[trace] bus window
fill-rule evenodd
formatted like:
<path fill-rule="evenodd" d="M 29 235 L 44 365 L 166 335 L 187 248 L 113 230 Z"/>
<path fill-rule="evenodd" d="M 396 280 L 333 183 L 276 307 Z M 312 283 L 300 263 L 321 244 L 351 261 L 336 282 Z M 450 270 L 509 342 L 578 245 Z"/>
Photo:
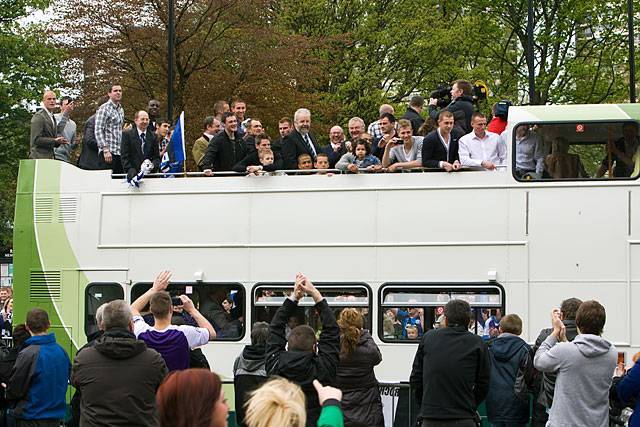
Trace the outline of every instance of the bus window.
<path fill-rule="evenodd" d="M 591 179 L 636 179 L 640 173 L 640 142 L 637 121 L 615 121 L 610 122 L 532 123 L 521 123 L 515 126 L 512 134 L 513 172 L 515 178 L 522 181 L 531 180 L 568 180 Z"/>
<path fill-rule="evenodd" d="M 386 342 L 416 342 L 429 329 L 438 328 L 442 326 L 444 307 L 451 299 L 462 299 L 469 303 L 473 312 L 469 327 L 470 331 L 481 336 L 498 331 L 485 330 L 485 325 L 490 328 L 498 323 L 504 306 L 504 293 L 502 288 L 499 284 L 492 285 L 480 284 L 476 285 L 466 284 L 386 284 L 381 287 L 380 294 L 379 325 L 379 337 Z"/>
<path fill-rule="evenodd" d="M 370 294 L 369 287 L 364 284 L 355 284 L 315 283 L 316 287 L 323 295 L 337 319 L 344 308 L 355 308 L 361 311 L 364 316 L 365 329 L 371 329 L 370 302 Z M 280 283 L 276 284 L 256 284 L 253 290 L 252 322 L 263 321 L 269 323 L 277 310 L 291 293 L 294 287 L 294 283 Z M 305 296 L 299 301 L 297 312 L 289 318 L 286 334 L 297 325 L 308 324 L 319 333 L 321 328 L 320 318 L 314 309 L 315 303 L 311 297 Z"/>
<path fill-rule="evenodd" d="M 85 294 L 85 318 L 84 327 L 86 336 L 88 337 L 98 331 L 97 323 L 95 317 L 97 309 L 103 304 L 120 299 L 124 299 L 124 291 L 121 285 L 117 283 L 91 283 L 86 287 Z"/>
<path fill-rule="evenodd" d="M 191 298 L 195 306 L 200 312 L 212 325 L 216 331 L 217 336 L 216 340 L 224 340 L 235 341 L 239 340 L 244 336 L 245 326 L 245 294 L 243 286 L 239 283 L 231 283 L 171 282 L 167 289 L 172 298 L 183 294 Z M 171 324 L 184 324 L 197 326 L 195 320 L 179 306 L 175 306 Z M 133 287 L 131 293 L 132 302 L 151 288 L 152 283 L 136 283 Z M 143 317 L 147 323 L 153 325 L 153 319 L 148 306 L 144 308 Z"/>

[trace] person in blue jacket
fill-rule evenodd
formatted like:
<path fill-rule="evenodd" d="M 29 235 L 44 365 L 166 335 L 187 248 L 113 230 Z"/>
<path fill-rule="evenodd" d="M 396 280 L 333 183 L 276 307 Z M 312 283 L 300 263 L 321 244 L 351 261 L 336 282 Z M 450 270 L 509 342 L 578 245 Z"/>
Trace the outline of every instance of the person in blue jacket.
<path fill-rule="evenodd" d="M 635 399 L 635 405 L 634 412 L 629 421 L 629 427 L 640 427 L 640 363 L 636 363 L 628 373 L 622 377 L 617 386 L 617 393 L 620 400 L 624 403 L 629 404 Z"/>
<path fill-rule="evenodd" d="M 49 318 L 47 312 L 37 307 L 28 312 L 26 320 L 26 327 L 31 336 L 26 340 L 24 349 L 19 354 L 7 385 L 6 395 L 8 400 L 13 403 L 13 414 L 17 422 L 17 427 L 25 426 L 34 427 L 58 427 L 65 416 L 66 408 L 65 398 L 67 390 L 71 367 L 70 359 L 64 349 L 56 343 L 55 335 L 47 332 L 50 326 Z"/>

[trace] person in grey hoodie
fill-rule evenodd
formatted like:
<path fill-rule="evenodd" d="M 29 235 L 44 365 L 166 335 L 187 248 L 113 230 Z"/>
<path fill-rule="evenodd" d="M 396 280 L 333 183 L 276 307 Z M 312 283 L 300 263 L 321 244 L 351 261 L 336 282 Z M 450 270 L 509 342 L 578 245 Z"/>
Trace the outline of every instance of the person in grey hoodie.
<path fill-rule="evenodd" d="M 551 408 L 547 427 L 581 426 L 604 427 L 609 426 L 609 391 L 617 360 L 617 350 L 613 345 L 601 337 L 606 319 L 606 313 L 604 307 L 596 301 L 585 301 L 580 306 L 576 315 L 576 324 L 580 334 L 571 342 L 566 342 L 566 329 L 561 319 L 559 310 L 553 310 L 552 315 L 553 332 L 542 344 L 534 359 L 535 368 L 543 372 L 558 371 L 553 402 Z"/>

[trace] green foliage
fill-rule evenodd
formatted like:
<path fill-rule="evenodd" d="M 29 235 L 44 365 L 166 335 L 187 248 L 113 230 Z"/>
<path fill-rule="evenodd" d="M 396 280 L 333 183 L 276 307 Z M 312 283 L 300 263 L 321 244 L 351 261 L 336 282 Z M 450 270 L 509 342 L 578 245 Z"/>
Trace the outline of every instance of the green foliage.
<path fill-rule="evenodd" d="M 28 15 L 28 10 L 33 7 L 43 8 L 47 4 L 40 0 L 2 1 L 0 3 L 0 55 L 3 59 L 0 63 L 0 142 L 0 218 L 0 249 L 5 249 L 11 246 L 16 183 L 19 159 L 28 157 L 29 141 L 29 125 L 31 114 L 26 108 L 41 99 L 44 87 L 54 87 L 59 81 L 59 71 L 60 53 L 47 43 L 45 30 L 37 26 L 23 27 L 16 20 Z"/>

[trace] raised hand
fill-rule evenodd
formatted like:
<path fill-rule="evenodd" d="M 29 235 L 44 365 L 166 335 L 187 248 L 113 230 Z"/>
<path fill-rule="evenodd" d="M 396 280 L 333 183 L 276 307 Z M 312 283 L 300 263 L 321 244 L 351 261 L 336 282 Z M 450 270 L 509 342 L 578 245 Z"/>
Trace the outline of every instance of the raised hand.
<path fill-rule="evenodd" d="M 153 283 L 152 288 L 156 291 L 164 291 L 168 287 L 172 274 L 169 270 L 164 270 L 159 273 L 155 279 Z"/>

